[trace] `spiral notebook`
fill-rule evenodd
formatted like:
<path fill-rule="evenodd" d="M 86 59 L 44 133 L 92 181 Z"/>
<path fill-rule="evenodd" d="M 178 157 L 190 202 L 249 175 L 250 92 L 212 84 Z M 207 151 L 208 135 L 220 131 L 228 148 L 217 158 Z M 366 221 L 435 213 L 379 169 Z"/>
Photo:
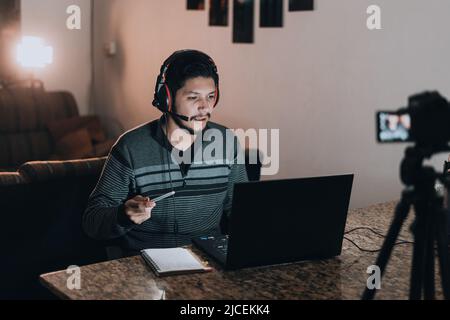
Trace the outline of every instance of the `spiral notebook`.
<path fill-rule="evenodd" d="M 188 273 L 205 272 L 213 270 L 203 262 L 189 249 L 180 247 L 178 248 L 156 249 L 146 249 L 141 251 L 142 257 L 158 276 L 180 274 Z"/>

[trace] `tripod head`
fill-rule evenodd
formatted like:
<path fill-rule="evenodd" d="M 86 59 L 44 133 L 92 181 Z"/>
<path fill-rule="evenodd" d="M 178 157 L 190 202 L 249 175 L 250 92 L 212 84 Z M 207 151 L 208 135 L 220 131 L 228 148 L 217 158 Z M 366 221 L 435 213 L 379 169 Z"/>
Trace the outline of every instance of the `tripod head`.
<path fill-rule="evenodd" d="M 405 151 L 405 156 L 401 162 L 400 171 L 401 182 L 407 186 L 413 186 L 416 191 L 420 192 L 424 192 L 424 190 L 434 190 L 434 186 L 437 179 L 441 181 L 447 188 L 450 186 L 449 175 L 447 174 L 448 168 L 447 169 L 448 163 L 444 164 L 444 173 L 437 173 L 432 166 L 423 166 L 424 160 L 430 158 L 435 154 L 443 152 L 450 152 L 450 145 L 444 145 L 437 147 L 425 147 L 418 145 L 408 147 Z"/>

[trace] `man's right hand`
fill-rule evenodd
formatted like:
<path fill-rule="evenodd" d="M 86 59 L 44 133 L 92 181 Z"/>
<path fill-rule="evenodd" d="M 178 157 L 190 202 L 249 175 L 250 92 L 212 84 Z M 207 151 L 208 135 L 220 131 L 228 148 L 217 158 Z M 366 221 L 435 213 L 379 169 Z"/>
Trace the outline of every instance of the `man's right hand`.
<path fill-rule="evenodd" d="M 151 218 L 151 213 L 152 209 L 157 205 L 149 198 L 138 195 L 133 198 L 125 202 L 125 212 L 128 218 L 133 222 L 140 225 L 146 221 Z"/>

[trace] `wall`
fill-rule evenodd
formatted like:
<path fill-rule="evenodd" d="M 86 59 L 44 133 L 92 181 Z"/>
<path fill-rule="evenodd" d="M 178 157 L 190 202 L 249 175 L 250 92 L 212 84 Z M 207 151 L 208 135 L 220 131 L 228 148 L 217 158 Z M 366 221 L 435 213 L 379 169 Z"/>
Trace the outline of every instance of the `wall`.
<path fill-rule="evenodd" d="M 7 82 L 16 77 L 17 71 L 17 66 L 14 62 L 14 47 L 17 42 L 20 35 L 20 4 L 19 0 L 2 0 L 0 3 L 0 81 L 4 81 Z"/>
<path fill-rule="evenodd" d="M 405 145 L 378 145 L 375 139 L 375 111 L 379 109 L 396 109 L 406 104 L 408 95 L 427 89 L 435 89 L 450 97 L 450 44 L 448 40 L 450 2 L 445 0 L 405 0 L 401 1 L 383 0 L 316 0 L 316 10 L 312 12 L 288 12 L 285 0 L 285 23 L 283 29 L 261 29 L 257 27 L 259 23 L 259 1 L 256 7 L 254 44 L 232 44 L 230 27 L 209 27 L 207 11 L 185 11 L 186 1 L 149 0 L 96 0 L 94 4 L 95 76 L 95 106 L 98 113 L 118 120 L 128 129 L 160 116 L 151 106 L 155 79 L 163 60 L 177 48 L 195 48 L 206 51 L 216 60 L 221 77 L 221 101 L 213 120 L 233 128 L 280 128 L 281 146 L 280 173 L 269 179 L 335 174 L 352 172 L 356 174 L 352 198 L 351 207 L 359 207 L 400 197 L 401 188 L 398 171 Z M 382 7 L 382 30 L 370 31 L 366 28 L 366 7 L 375 3 Z M 103 44 L 111 40 L 117 41 L 119 53 L 113 58 L 107 58 L 103 53 Z M 440 169 L 443 156 L 435 159 L 434 164 Z"/>
<path fill-rule="evenodd" d="M 85 114 L 89 113 L 92 62 L 91 55 L 91 0 L 22 0 L 21 6 L 22 14 L 22 34 L 41 37 L 45 40 L 46 44 L 53 46 L 54 50 L 54 62 L 36 73 L 36 76 L 44 81 L 45 88 L 48 90 L 67 90 L 73 93 L 79 106 L 80 113 Z M 78 5 L 81 9 L 81 30 L 69 30 L 66 26 L 66 21 L 69 16 L 66 12 L 67 7 L 71 5 Z"/>

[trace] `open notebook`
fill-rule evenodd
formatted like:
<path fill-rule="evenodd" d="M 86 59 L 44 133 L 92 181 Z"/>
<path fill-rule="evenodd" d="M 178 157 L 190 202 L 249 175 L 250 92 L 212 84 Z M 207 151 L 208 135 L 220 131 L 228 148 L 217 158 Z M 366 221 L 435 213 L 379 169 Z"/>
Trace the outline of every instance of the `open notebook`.
<path fill-rule="evenodd" d="M 147 249 L 140 251 L 144 259 L 158 276 L 165 275 L 170 275 L 187 273 L 204 272 L 211 271 L 212 269 L 204 264 L 195 254 L 188 249 L 179 247 L 180 248 L 156 249 Z"/>

